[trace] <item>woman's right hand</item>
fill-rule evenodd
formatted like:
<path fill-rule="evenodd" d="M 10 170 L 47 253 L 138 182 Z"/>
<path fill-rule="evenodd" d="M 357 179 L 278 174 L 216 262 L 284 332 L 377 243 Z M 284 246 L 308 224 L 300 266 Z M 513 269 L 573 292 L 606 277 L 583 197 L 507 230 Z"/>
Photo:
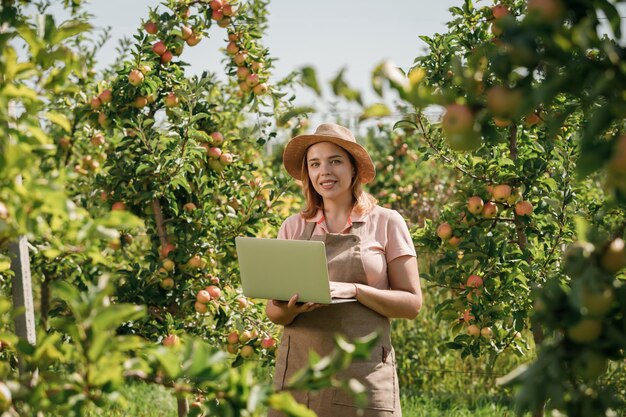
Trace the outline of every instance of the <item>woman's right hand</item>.
<path fill-rule="evenodd" d="M 277 324 L 287 325 L 293 321 L 298 314 L 312 311 L 323 305 L 318 303 L 308 302 L 304 303 L 298 302 L 299 294 L 295 294 L 287 301 L 275 300 L 271 300 L 267 303 L 266 312 L 271 321 Z"/>

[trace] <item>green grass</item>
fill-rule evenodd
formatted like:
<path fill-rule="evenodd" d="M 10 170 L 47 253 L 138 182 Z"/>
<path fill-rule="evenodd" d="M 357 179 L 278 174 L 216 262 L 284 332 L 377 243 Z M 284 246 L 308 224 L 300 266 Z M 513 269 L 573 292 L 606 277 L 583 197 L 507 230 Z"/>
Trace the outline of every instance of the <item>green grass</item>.
<path fill-rule="evenodd" d="M 403 396 L 401 400 L 404 417 L 511 417 L 515 415 L 512 406 L 501 401 L 491 401 L 487 399 L 472 400 L 469 392 L 467 396 L 451 395 L 443 395 L 439 396 L 427 395 Z M 124 416 L 143 417 L 177 417 L 176 399 L 170 391 L 160 386 L 138 383 L 134 383 L 126 386 L 122 393 L 127 398 L 126 406 L 112 405 L 104 409 L 92 409 L 85 415 L 89 417 L 120 417 Z"/>
<path fill-rule="evenodd" d="M 124 405 L 117 405 L 115 404 L 103 409 L 91 409 L 86 413 L 86 417 L 126 417 L 130 416 L 137 417 L 177 417 L 177 408 L 176 399 L 171 391 L 161 386 L 151 384 L 139 383 L 133 383 L 127 385 L 121 392 L 128 402 Z"/>
<path fill-rule="evenodd" d="M 401 398 L 403 417 L 491 417 L 495 416 L 502 417 L 514 417 L 515 413 L 512 406 L 498 401 L 491 401 L 487 399 L 471 400 L 471 393 L 467 393 L 467 397 L 461 398 L 457 397 L 441 396 L 434 397 L 430 396 L 404 396 Z"/>

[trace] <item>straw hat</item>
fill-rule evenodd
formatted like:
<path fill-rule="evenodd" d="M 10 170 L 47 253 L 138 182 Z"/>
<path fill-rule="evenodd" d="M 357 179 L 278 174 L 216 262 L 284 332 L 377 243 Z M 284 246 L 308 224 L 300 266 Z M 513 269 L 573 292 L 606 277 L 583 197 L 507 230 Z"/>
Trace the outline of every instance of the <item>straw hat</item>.
<path fill-rule="evenodd" d="M 302 166 L 307 149 L 312 145 L 321 142 L 330 142 L 339 146 L 351 154 L 356 162 L 357 169 L 361 177 L 361 183 L 367 183 L 373 180 L 375 173 L 375 168 L 371 158 L 367 151 L 357 143 L 355 138 L 351 131 L 345 127 L 332 123 L 325 123 L 320 125 L 313 134 L 297 136 L 290 140 L 284 149 L 283 158 L 284 165 L 288 173 L 295 179 L 302 180 L 301 175 Z"/>

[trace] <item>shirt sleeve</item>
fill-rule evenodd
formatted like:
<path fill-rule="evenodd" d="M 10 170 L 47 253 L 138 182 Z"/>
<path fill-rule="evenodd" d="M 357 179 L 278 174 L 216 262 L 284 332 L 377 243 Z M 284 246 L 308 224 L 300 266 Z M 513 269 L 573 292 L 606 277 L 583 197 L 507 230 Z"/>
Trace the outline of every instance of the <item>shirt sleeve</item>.
<path fill-rule="evenodd" d="M 301 227 L 302 220 L 300 215 L 296 214 L 289 217 L 283 222 L 279 230 L 277 238 L 284 240 L 290 240 L 297 239 L 298 233 L 302 226 Z"/>
<path fill-rule="evenodd" d="M 402 216 L 396 211 L 392 211 L 392 214 L 389 218 L 387 226 L 387 244 L 385 250 L 385 255 L 388 263 L 401 256 L 416 256 L 416 251 L 406 222 Z"/>
<path fill-rule="evenodd" d="M 286 240 L 288 239 L 287 234 L 287 230 L 286 232 L 287 227 L 286 225 L 287 221 L 284 221 L 281 225 L 278 232 L 277 239 Z"/>

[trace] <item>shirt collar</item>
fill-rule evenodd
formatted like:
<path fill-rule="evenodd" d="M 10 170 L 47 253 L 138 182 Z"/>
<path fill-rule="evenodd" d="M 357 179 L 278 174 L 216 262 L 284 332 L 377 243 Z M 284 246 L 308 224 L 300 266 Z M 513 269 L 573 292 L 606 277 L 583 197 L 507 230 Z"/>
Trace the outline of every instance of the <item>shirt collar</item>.
<path fill-rule="evenodd" d="M 353 223 L 358 222 L 366 222 L 368 217 L 367 213 L 358 214 L 354 209 L 349 216 L 347 227 L 351 227 Z M 319 225 L 325 225 L 325 219 L 323 211 L 321 209 L 317 211 L 316 215 L 309 219 L 307 219 L 307 222 L 314 222 Z"/>

